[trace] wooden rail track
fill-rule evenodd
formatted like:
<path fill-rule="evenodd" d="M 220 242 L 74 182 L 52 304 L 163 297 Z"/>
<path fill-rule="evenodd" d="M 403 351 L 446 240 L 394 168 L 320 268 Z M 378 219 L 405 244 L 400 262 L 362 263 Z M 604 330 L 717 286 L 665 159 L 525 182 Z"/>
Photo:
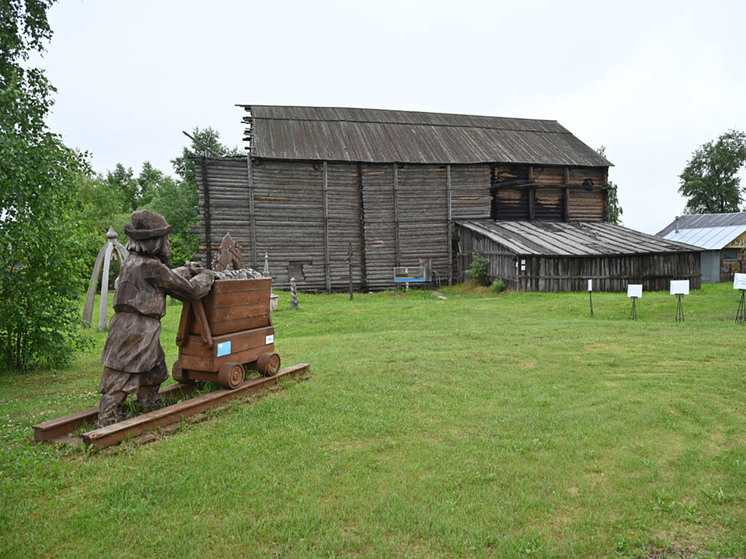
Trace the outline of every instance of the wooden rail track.
<path fill-rule="evenodd" d="M 83 433 L 79 439 L 69 435 L 83 425 L 96 422 L 98 414 L 98 407 L 87 410 L 44 422 L 33 426 L 35 441 L 49 443 L 82 443 L 92 450 L 102 449 L 161 427 L 175 423 L 233 399 L 275 384 L 281 379 L 304 374 L 309 371 L 310 364 L 299 364 L 280 370 L 275 376 L 255 378 L 245 381 L 235 389 L 221 389 L 185 400 L 176 404 L 116 423 L 108 426 Z M 194 390 L 195 384 L 178 384 L 165 387 L 161 390 L 161 395 L 174 396 L 180 394 L 187 394 Z"/>

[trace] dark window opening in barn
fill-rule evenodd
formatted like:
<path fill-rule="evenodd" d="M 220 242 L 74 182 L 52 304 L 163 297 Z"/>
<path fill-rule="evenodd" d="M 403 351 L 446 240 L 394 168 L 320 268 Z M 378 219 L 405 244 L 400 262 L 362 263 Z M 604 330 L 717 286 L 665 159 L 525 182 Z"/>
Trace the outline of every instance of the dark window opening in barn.
<path fill-rule="evenodd" d="M 304 272 L 304 265 L 309 264 L 309 262 L 293 261 L 288 262 L 288 278 L 290 279 L 294 278 L 296 280 L 305 280 L 306 278 Z"/>
<path fill-rule="evenodd" d="M 722 252 L 723 261 L 738 261 L 739 257 L 740 249 L 724 249 Z"/>

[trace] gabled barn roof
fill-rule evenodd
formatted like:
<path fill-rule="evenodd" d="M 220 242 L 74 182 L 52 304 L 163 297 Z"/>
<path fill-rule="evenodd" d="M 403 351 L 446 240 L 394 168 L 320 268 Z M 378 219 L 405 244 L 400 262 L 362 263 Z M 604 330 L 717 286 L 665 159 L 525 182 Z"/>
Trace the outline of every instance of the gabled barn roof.
<path fill-rule="evenodd" d="M 530 222 L 508 221 L 470 220 L 457 223 L 504 246 L 518 255 L 535 256 L 604 256 L 701 251 L 697 247 L 664 239 L 605 222 L 571 222 L 537 221 Z"/>
<path fill-rule="evenodd" d="M 611 163 L 573 135 L 556 121 L 404 111 L 352 108 L 240 105 L 249 112 L 243 121 L 249 125 L 247 132 L 252 157 L 291 160 L 317 160 L 382 163 L 453 164 L 498 163 L 601 167 L 609 167 Z"/>
<path fill-rule="evenodd" d="M 709 250 L 719 250 L 723 248 L 746 231 L 746 212 L 738 212 L 734 213 L 686 215 L 678 217 L 678 226 L 675 220 L 656 235 L 667 239 L 688 243 Z"/>

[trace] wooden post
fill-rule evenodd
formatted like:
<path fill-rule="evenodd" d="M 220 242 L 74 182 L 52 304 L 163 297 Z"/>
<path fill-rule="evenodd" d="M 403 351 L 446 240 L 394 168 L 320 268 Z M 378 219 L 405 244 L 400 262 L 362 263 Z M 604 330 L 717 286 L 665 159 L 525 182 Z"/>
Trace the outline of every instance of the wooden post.
<path fill-rule="evenodd" d="M 358 162 L 357 167 L 359 214 L 358 218 L 359 222 L 360 256 L 360 273 L 361 271 L 360 288 L 362 292 L 367 286 L 366 248 L 365 221 L 365 211 L 363 187 L 363 180 L 362 165 Z"/>
<path fill-rule="evenodd" d="M 207 168 L 205 155 L 200 158 L 200 166 L 202 173 L 203 195 L 204 203 L 203 208 L 205 239 L 205 256 L 206 258 L 205 267 L 209 269 L 212 262 L 211 235 L 211 221 L 210 198 L 209 180 L 207 174 Z"/>
<path fill-rule="evenodd" d="M 329 216 L 328 193 L 328 166 L 326 160 L 323 163 L 323 182 L 322 186 L 323 200 L 324 237 L 325 254 L 324 267 L 327 294 L 331 292 L 330 256 L 329 235 Z"/>
<path fill-rule="evenodd" d="M 352 248 L 352 243 L 349 243 L 348 248 L 349 280 L 349 288 L 350 300 L 353 300 L 353 276 L 352 255 L 353 257 Z"/>
<path fill-rule="evenodd" d="M 291 297 L 291 309 L 294 310 L 298 309 L 297 288 L 296 281 L 294 277 L 290 279 Z"/>
<path fill-rule="evenodd" d="M 247 156 L 248 182 L 249 196 L 249 215 L 250 225 L 251 247 L 252 268 L 257 270 L 257 238 L 256 231 L 255 208 L 254 190 L 253 169 L 251 156 L 249 153 Z"/>
<path fill-rule="evenodd" d="M 563 201 L 562 214 L 562 218 L 565 222 L 569 221 L 569 207 L 570 187 L 569 189 L 570 181 L 570 172 L 569 167 L 565 166 L 563 170 L 564 178 Z"/>
<path fill-rule="evenodd" d="M 446 165 L 447 191 L 447 250 L 449 267 L 448 270 L 448 285 L 452 285 L 453 281 L 453 255 L 452 251 L 453 229 L 452 197 L 451 164 Z"/>
<path fill-rule="evenodd" d="M 399 212 L 398 189 L 398 163 L 393 163 L 393 182 L 394 204 L 394 217 L 395 239 L 395 266 L 401 266 L 400 255 L 400 247 L 399 224 Z"/>

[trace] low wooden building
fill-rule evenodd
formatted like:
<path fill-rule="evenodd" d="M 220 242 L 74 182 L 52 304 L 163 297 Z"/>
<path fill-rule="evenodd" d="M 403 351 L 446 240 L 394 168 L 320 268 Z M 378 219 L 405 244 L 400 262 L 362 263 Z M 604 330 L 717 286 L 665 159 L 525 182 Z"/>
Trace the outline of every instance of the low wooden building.
<path fill-rule="evenodd" d="M 294 276 L 302 290 L 347 290 L 351 278 L 356 290 L 392 288 L 394 266 L 414 266 L 422 260 L 430 263 L 435 275 L 448 284 L 461 279 L 479 233 L 469 233 L 470 247 L 459 244 L 454 232 L 469 230 L 468 223 L 596 223 L 606 225 L 611 236 L 615 227 L 608 224 L 608 161 L 555 121 L 367 109 L 260 106 L 246 106 L 248 158 L 200 158 L 196 160 L 199 186 L 202 250 L 208 262 L 227 231 L 242 248 L 244 261 L 262 270 L 266 254 L 275 284 L 284 288 Z M 691 268 L 670 269 L 660 257 L 660 267 L 651 272 L 657 276 L 687 277 L 699 275 Z M 575 283 L 537 282 L 525 282 L 526 289 L 574 289 Z M 602 250 L 586 257 L 604 258 Z M 647 252 L 639 258 L 657 260 Z M 681 244 L 677 252 L 692 251 Z M 586 273 L 579 268 L 573 275 Z"/>
<path fill-rule="evenodd" d="M 690 281 L 690 289 L 700 289 L 699 252 L 691 247 L 604 222 L 583 221 L 569 222 L 535 221 L 531 222 L 489 221 L 457 221 L 456 232 L 459 244 L 461 280 L 467 279 L 465 271 L 471 262 L 470 256 L 474 251 L 490 260 L 490 277 L 503 279 L 509 287 L 519 291 L 562 292 L 585 291 L 591 278 L 594 291 L 626 291 L 628 284 L 642 284 L 645 291 L 669 290 L 670 279 L 685 279 Z"/>

